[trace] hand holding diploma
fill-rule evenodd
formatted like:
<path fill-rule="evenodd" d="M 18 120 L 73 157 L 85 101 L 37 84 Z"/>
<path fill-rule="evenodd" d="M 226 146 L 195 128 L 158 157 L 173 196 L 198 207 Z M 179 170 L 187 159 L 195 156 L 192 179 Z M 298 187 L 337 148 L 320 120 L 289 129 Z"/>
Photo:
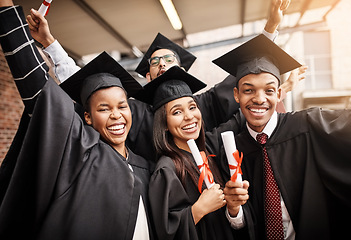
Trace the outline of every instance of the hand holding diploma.
<path fill-rule="evenodd" d="M 188 145 L 194 158 L 196 163 L 199 168 L 200 172 L 200 175 L 198 187 L 200 194 L 202 191 L 202 184 L 204 180 L 206 182 L 205 183 L 208 189 L 212 187 L 215 184 L 214 181 L 212 173 L 209 167 L 207 158 L 204 152 L 202 150 L 201 154 L 193 138 L 187 141 Z"/>
<path fill-rule="evenodd" d="M 243 155 L 239 156 L 239 152 L 236 148 L 236 146 L 233 132 L 231 131 L 221 133 L 221 135 L 228 162 L 230 170 L 231 177 L 231 181 L 236 182 L 236 181 L 241 182 L 242 182 L 242 177 L 241 166 Z"/>
<path fill-rule="evenodd" d="M 31 9 L 30 13 L 26 18 L 32 37 L 38 42 L 45 48 L 51 45 L 55 40 L 55 39 L 51 33 L 49 27 L 48 23 L 43 14 L 38 11 Z M 43 7 L 42 10 L 40 11 L 43 11 Z"/>

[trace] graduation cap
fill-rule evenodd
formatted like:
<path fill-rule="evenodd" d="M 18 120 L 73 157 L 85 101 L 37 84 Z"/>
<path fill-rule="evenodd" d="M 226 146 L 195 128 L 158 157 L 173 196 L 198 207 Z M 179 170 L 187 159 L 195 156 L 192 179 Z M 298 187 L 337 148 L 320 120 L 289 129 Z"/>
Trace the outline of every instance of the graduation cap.
<path fill-rule="evenodd" d="M 146 75 L 149 71 L 149 64 L 148 60 L 155 51 L 161 49 L 168 49 L 175 53 L 180 61 L 180 64 L 187 72 L 193 63 L 196 59 L 196 57 L 192 54 L 177 44 L 173 42 L 161 34 L 159 32 L 151 44 L 149 48 L 144 55 L 141 61 L 135 70 L 138 73 L 146 77 Z"/>
<path fill-rule="evenodd" d="M 301 66 L 302 65 L 293 58 L 278 46 L 261 33 L 260 35 L 246 42 L 233 50 L 214 60 L 213 63 L 214 63 L 232 75 L 235 76 L 238 81 L 243 77 L 249 74 L 258 74 L 262 72 L 272 73 L 280 82 L 280 75 L 292 70 Z"/>
<path fill-rule="evenodd" d="M 127 93 L 128 97 L 132 97 L 138 92 L 142 90 L 142 86 L 115 60 L 106 52 L 103 52 L 87 64 L 72 76 L 62 83 L 60 85 L 67 94 L 75 101 L 83 106 L 84 106 L 88 98 L 96 91 L 102 88 L 106 88 L 115 86 L 123 88 Z"/>
<path fill-rule="evenodd" d="M 207 86 L 206 84 L 199 80 L 195 77 L 189 74 L 178 66 L 174 66 L 169 69 L 166 72 L 145 85 L 144 86 L 144 90 L 140 92 L 134 97 L 139 100 L 147 103 L 153 106 L 153 111 L 155 111 L 160 107 L 166 103 L 179 98 L 188 96 L 192 97 L 194 93 Z"/>

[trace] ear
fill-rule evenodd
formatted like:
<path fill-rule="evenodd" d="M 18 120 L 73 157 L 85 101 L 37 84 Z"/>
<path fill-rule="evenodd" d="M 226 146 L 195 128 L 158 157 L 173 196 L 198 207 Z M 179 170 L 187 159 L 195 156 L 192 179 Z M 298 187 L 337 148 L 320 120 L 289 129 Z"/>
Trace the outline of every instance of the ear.
<path fill-rule="evenodd" d="M 90 113 L 86 112 L 84 112 L 84 116 L 85 120 L 88 125 L 92 125 L 92 122 Z"/>
<path fill-rule="evenodd" d="M 233 90 L 234 94 L 234 98 L 237 103 L 241 103 L 239 101 L 239 96 L 238 98 L 239 92 L 239 91 L 236 86 Z"/>
<path fill-rule="evenodd" d="M 151 76 L 149 72 L 146 74 L 146 78 L 148 83 L 151 82 Z"/>
<path fill-rule="evenodd" d="M 281 99 L 282 93 L 282 89 L 279 87 L 277 91 L 277 94 L 278 102 L 281 102 L 283 100 Z"/>

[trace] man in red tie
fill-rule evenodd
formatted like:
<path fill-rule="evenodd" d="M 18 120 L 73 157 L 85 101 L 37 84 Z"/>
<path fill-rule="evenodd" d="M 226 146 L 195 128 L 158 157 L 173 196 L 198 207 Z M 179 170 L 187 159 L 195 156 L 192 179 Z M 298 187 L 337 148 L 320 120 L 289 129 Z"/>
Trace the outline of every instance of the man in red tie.
<path fill-rule="evenodd" d="M 291 113 L 277 113 L 275 109 L 281 93 L 279 89 L 280 75 L 300 66 L 294 59 L 264 36 L 260 35 L 215 60 L 216 64 L 236 77 L 238 82 L 234 90 L 234 98 L 239 104 L 246 121 L 246 129 L 236 136 L 236 142 L 238 150 L 243 153 L 242 170 L 244 179 L 250 183 L 248 190 L 250 198 L 243 208 L 244 212 L 244 221 L 248 230 L 254 233 L 256 239 L 346 239 L 349 235 L 348 225 L 351 212 L 351 114 L 351 110 L 323 110 L 319 108 L 313 108 Z M 229 182 L 224 191 L 229 208 L 239 208 L 232 200 L 236 200 L 235 195 L 243 186 L 238 183 Z"/>

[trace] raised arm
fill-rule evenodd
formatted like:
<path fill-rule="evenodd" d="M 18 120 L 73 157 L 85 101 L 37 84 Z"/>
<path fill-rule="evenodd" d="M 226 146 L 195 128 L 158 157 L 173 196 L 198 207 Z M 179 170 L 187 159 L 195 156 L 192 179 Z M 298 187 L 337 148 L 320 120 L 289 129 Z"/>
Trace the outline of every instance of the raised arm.
<path fill-rule="evenodd" d="M 50 31 L 48 22 L 37 10 L 31 9 L 30 15 L 27 16 L 27 20 L 30 30 L 31 34 L 35 40 L 42 44 L 44 48 L 43 49 L 44 54 L 53 62 L 53 72 L 55 73 L 55 77 L 61 82 L 66 80 L 77 71 L 81 68 L 75 64 L 74 60 L 68 56 L 67 52 L 63 49 L 59 42 L 53 36 Z"/>
<path fill-rule="evenodd" d="M 235 87 L 236 81 L 235 77 L 229 75 L 228 77 L 203 94 L 200 94 L 196 96 L 198 102 L 202 113 L 205 124 L 206 131 L 209 131 L 218 126 L 222 123 L 226 122 L 230 117 L 238 111 L 239 105 L 235 101 L 233 95 L 233 88 Z M 271 8 L 269 16 L 263 32 L 264 35 L 273 41 L 276 37 L 278 33 L 277 29 L 281 22 L 283 17 L 283 13 L 288 7 L 290 3 L 290 0 L 273 0 L 271 4 Z M 288 89 L 289 85 L 286 89 Z"/>
<path fill-rule="evenodd" d="M 28 30 L 26 22 L 25 23 L 23 12 L 14 7 L 12 1 L 8 0 L 0 0 L 0 40 L 1 46 L 10 68 L 17 87 L 25 105 L 25 109 L 29 115 L 31 114 L 37 97 L 46 83 L 49 77 L 47 73 L 48 72 L 48 68 L 37 49 L 33 40 Z M 22 56 L 28 56 L 33 54 L 33 58 L 27 58 Z"/>

